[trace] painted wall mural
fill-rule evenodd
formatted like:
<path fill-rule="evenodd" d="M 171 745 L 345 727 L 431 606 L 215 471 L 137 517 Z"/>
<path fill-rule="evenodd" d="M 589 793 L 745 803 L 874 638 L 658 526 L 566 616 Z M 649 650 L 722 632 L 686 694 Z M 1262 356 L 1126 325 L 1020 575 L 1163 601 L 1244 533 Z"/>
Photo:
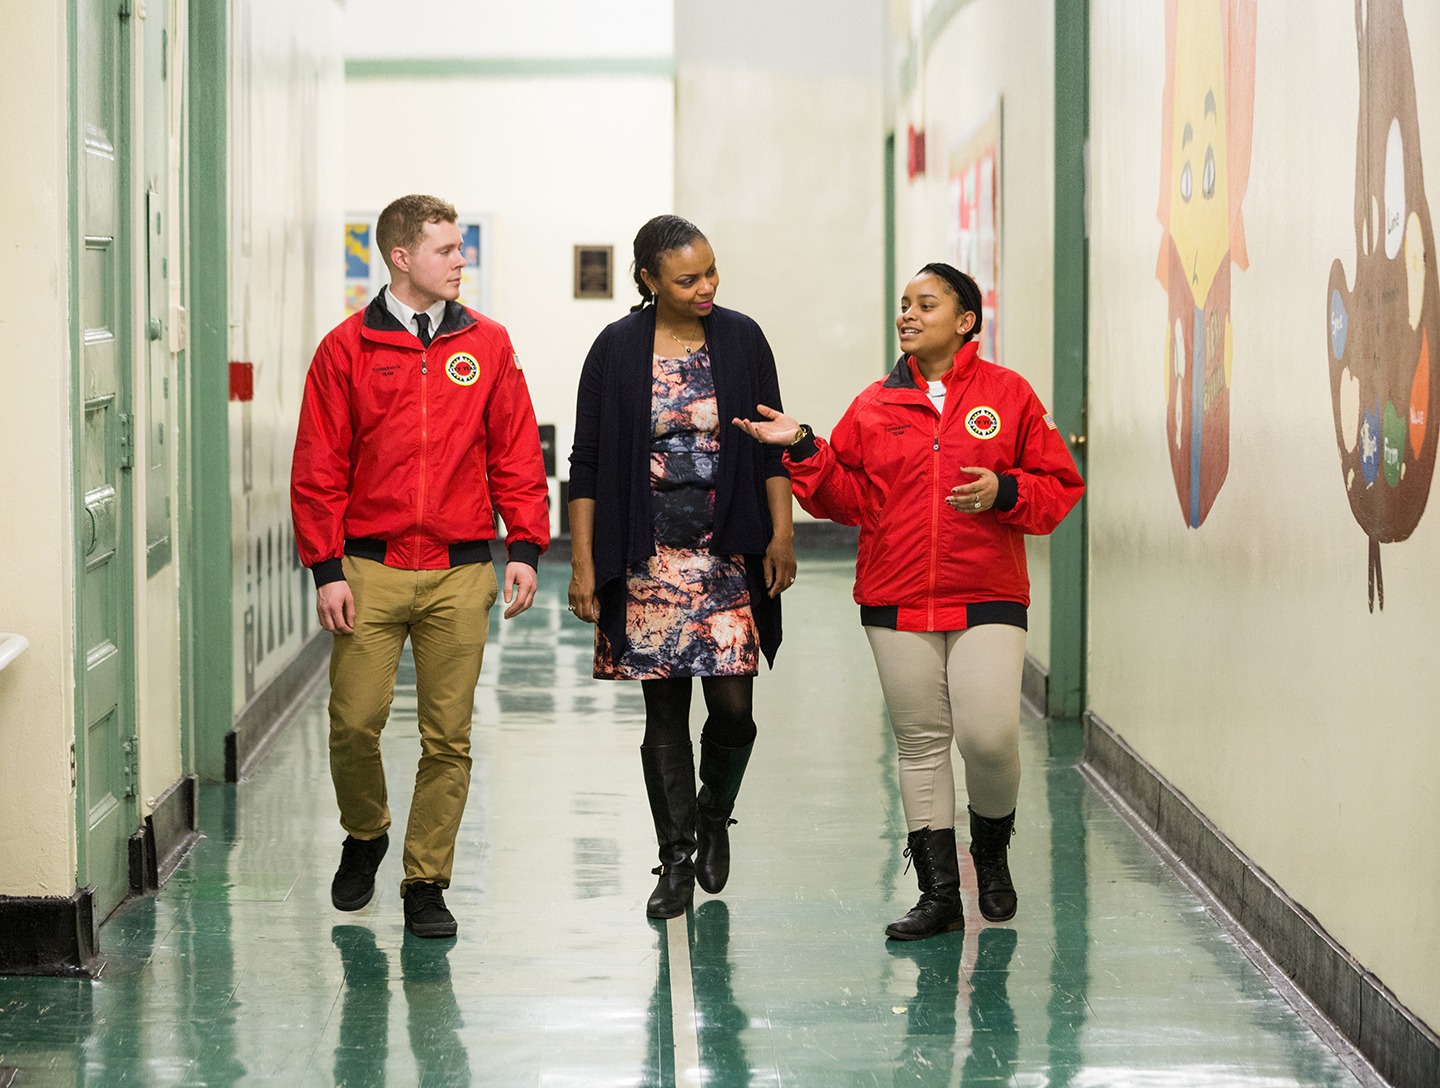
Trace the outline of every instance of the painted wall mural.
<path fill-rule="evenodd" d="M 1341 258 L 1332 265 L 1326 300 L 1332 405 L 1342 476 L 1352 514 L 1369 539 L 1368 601 L 1371 611 L 1385 602 L 1379 545 L 1408 539 L 1424 512 L 1434 469 L 1437 433 L 1432 425 L 1440 384 L 1431 380 L 1429 353 L 1440 329 L 1440 313 L 1433 231 L 1424 189 L 1413 63 L 1401 0 L 1356 0 L 1356 27 L 1360 75 L 1354 216 L 1357 245 L 1352 289 Z"/>
<path fill-rule="evenodd" d="M 1168 445 L 1177 495 L 1187 526 L 1198 529 L 1208 514 L 1228 474 L 1232 354 L 1230 266 L 1249 267 L 1241 209 L 1249 178 L 1255 75 L 1256 0 L 1166 0 L 1166 77 L 1162 107 L 1161 186 L 1158 214 L 1164 230 L 1156 273 L 1169 298 L 1169 327 L 1166 334 L 1165 369 Z"/>

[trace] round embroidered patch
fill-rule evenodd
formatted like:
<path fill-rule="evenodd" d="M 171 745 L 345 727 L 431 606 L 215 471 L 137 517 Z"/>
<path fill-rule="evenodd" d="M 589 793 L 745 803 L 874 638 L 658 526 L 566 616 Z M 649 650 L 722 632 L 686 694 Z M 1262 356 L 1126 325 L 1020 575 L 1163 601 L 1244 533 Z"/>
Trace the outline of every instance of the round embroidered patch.
<path fill-rule="evenodd" d="M 993 408 L 986 406 L 982 406 L 972 409 L 966 416 L 965 425 L 968 432 L 977 439 L 987 440 L 996 436 L 1001 428 L 1001 421 L 999 415 Z"/>
<path fill-rule="evenodd" d="M 446 374 L 456 384 L 462 386 L 469 386 L 474 384 L 478 379 L 480 372 L 479 364 L 471 354 L 461 352 L 453 355 L 446 361 Z"/>

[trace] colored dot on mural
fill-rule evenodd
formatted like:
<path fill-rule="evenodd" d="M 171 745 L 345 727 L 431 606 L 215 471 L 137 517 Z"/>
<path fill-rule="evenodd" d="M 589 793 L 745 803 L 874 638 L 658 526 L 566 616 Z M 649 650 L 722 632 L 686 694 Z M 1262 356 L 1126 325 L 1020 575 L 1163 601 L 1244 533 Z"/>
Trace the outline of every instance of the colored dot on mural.
<path fill-rule="evenodd" d="M 1338 290 L 1331 290 L 1329 329 L 1332 355 L 1336 360 L 1343 359 L 1348 337 L 1348 317 L 1344 302 Z"/>
<path fill-rule="evenodd" d="M 1383 466 L 1387 484 L 1393 488 L 1399 486 L 1402 476 L 1404 457 L 1404 446 L 1407 438 L 1408 422 L 1400 416 L 1392 402 L 1387 402 L 1384 409 L 1383 438 Z"/>
<path fill-rule="evenodd" d="M 1360 455 L 1364 482 L 1367 487 L 1375 483 L 1379 475 L 1380 457 L 1380 422 L 1378 411 L 1368 410 L 1362 414 L 1359 436 Z"/>
<path fill-rule="evenodd" d="M 1411 398 L 1409 412 L 1409 429 L 1412 455 L 1418 459 L 1424 443 L 1428 423 L 1429 381 L 1428 337 L 1426 330 L 1422 329 L 1419 358 L 1412 384 Z"/>

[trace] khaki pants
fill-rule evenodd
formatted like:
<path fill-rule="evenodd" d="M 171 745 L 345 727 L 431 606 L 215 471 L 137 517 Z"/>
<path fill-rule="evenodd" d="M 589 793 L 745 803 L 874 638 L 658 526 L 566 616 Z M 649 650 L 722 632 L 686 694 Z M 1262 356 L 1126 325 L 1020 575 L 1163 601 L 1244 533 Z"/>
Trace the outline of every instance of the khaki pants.
<path fill-rule="evenodd" d="M 404 843 L 402 895 L 412 882 L 427 881 L 448 887 L 453 867 L 454 845 L 469 789 L 471 715 L 487 635 L 489 612 L 499 592 L 491 563 L 469 564 L 444 570 L 413 571 L 390 568 L 374 561 L 346 556 L 342 565 L 356 604 L 354 634 L 334 636 L 330 672 L 330 764 L 343 829 L 357 839 L 370 840 L 388 831 L 391 821 L 379 741 L 391 707 L 403 644 L 409 636 L 416 669 L 417 709 L 421 751 Z"/>
<path fill-rule="evenodd" d="M 957 745 L 963 760 L 969 805 L 983 817 L 1000 818 L 1014 812 L 1020 778 L 1019 715 L 1026 631 L 1006 624 L 988 624 L 959 631 L 941 632 L 904 632 L 867 626 L 865 630 L 875 658 L 888 713 L 897 744 L 901 796 L 908 830 L 952 828 L 955 824 L 956 797 L 951 748 Z"/>

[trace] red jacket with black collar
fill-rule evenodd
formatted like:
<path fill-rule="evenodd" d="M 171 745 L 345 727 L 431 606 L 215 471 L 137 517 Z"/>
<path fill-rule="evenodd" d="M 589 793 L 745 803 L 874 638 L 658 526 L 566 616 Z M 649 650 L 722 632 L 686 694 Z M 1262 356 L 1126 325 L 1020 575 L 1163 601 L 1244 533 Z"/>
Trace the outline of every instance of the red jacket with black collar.
<path fill-rule="evenodd" d="M 497 535 L 493 509 L 498 509 L 505 523 L 510 558 L 535 565 L 549 543 L 548 491 L 537 424 L 524 376 L 505 328 L 456 302 L 450 302 L 428 349 L 398 322 L 380 296 L 331 331 L 319 345 L 308 371 L 292 466 L 292 510 L 301 561 L 313 571 L 318 586 L 341 578 L 341 554 L 361 555 L 401 569 L 440 569 L 489 558 L 489 541 Z"/>
<path fill-rule="evenodd" d="M 854 595 L 866 624 L 910 631 L 956 630 L 991 621 L 1024 626 L 1030 593 L 1023 536 L 1050 533 L 1080 499 L 1085 487 L 1066 444 L 1026 380 L 1018 373 L 980 359 L 974 341 L 964 345 L 943 380 L 946 390 L 943 415 L 937 414 L 927 395 L 927 386 L 911 357 L 901 357 L 891 374 L 857 396 L 828 440 L 808 439 L 786 452 L 795 494 L 802 507 L 813 515 L 861 527 Z M 963 467 L 987 467 L 999 477 L 999 492 L 992 507 L 976 513 L 954 511 L 943 501 L 954 486 L 975 480 Z"/>

